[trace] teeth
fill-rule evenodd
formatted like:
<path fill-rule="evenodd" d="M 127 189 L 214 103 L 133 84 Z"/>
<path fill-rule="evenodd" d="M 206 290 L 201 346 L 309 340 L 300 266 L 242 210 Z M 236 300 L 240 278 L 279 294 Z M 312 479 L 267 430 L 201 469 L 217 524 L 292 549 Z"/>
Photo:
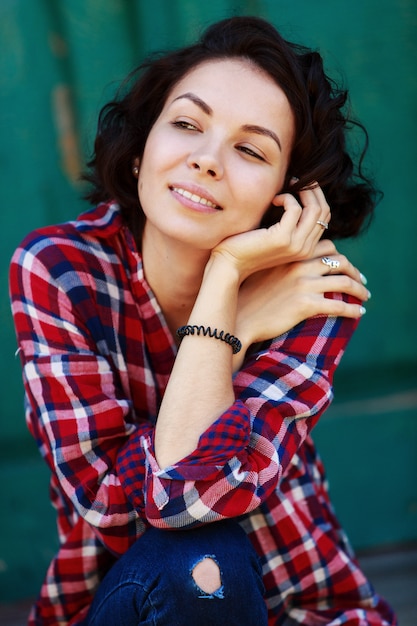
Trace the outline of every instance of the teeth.
<path fill-rule="evenodd" d="M 209 200 L 201 197 L 196 194 L 190 192 L 181 188 L 175 188 L 174 186 L 173 190 L 186 198 L 190 199 L 194 202 L 199 203 L 205 206 L 216 208 L 216 205 Z"/>

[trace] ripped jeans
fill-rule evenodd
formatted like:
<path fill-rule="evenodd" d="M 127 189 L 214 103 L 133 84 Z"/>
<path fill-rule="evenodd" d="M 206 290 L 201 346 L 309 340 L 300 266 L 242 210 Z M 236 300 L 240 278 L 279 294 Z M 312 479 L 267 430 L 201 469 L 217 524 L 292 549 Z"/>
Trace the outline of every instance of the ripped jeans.
<path fill-rule="evenodd" d="M 264 590 L 261 569 L 258 558 L 247 536 L 236 521 L 227 520 L 191 530 L 173 531 L 149 529 L 137 541 L 116 563 L 107 574 L 99 587 L 91 607 L 85 624 L 91 626 L 222 626 L 267 626 L 267 610 L 263 595 Z"/>

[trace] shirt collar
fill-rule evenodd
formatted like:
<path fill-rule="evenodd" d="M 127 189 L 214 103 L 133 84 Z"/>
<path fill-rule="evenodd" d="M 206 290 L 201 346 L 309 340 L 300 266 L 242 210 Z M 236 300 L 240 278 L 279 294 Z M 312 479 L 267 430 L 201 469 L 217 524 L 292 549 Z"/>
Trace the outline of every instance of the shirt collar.
<path fill-rule="evenodd" d="M 114 202 L 108 202 L 106 203 L 101 203 L 94 208 L 87 211 L 78 216 L 76 222 L 76 226 L 79 231 L 101 239 L 106 239 L 116 234 L 126 226 L 121 215 L 120 206 Z"/>

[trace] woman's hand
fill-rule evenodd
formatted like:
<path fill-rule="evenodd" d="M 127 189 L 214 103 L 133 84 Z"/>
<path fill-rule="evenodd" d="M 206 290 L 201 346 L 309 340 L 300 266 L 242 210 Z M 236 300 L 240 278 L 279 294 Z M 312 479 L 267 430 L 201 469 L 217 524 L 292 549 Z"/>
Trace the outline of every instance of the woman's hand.
<path fill-rule="evenodd" d="M 242 281 L 253 273 L 283 264 L 308 258 L 323 234 L 323 228 L 318 222 L 328 223 L 330 219 L 330 210 L 320 186 L 315 187 L 301 191 L 299 195 L 301 204 L 289 193 L 276 195 L 273 201 L 273 205 L 283 207 L 284 211 L 281 220 L 269 228 L 258 229 L 239 234 L 228 238 L 221 242 L 213 251 L 213 255 L 223 255 L 238 271 Z"/>
<path fill-rule="evenodd" d="M 246 348 L 252 343 L 270 339 L 281 334 L 307 318 L 320 314 L 356 318 L 361 316 L 364 310 L 360 302 L 367 301 L 370 295 L 362 282 L 363 277 L 344 255 L 339 254 L 334 244 L 328 240 L 322 240 L 316 244 L 314 251 L 307 260 L 279 264 L 274 267 L 254 273 L 241 285 L 238 297 L 237 316 L 235 332 Z M 324 297 L 329 292 L 343 293 L 354 297 L 359 303 L 349 303 Z M 338 268 L 332 269 L 321 260 L 324 256 L 340 263 Z"/>

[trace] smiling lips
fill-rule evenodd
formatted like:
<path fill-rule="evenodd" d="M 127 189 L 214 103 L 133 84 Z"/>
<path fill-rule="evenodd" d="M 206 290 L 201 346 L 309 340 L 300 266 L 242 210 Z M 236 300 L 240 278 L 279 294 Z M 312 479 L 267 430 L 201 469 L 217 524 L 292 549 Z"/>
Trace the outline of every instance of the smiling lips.
<path fill-rule="evenodd" d="M 221 207 L 210 200 L 208 198 L 202 197 L 197 194 L 179 187 L 171 186 L 171 190 L 181 195 L 185 198 L 194 202 L 210 208 L 217 209 L 221 209 Z"/>

